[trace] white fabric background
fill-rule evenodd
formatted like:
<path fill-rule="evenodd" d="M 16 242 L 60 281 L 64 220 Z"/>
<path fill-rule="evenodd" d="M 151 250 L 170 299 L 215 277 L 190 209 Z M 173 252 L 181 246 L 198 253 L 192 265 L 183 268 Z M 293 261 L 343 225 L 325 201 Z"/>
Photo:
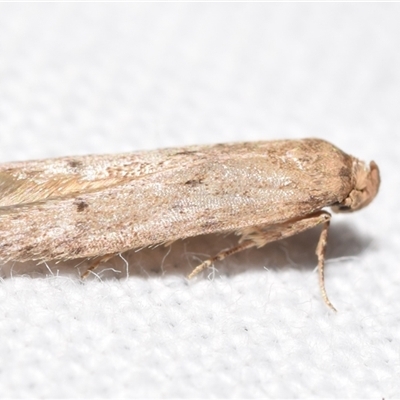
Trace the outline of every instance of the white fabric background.
<path fill-rule="evenodd" d="M 319 292 L 314 254 L 319 228 L 260 250 L 250 250 L 215 265 L 215 271 L 188 282 L 185 276 L 199 261 L 236 241 L 235 237 L 208 236 L 175 243 L 170 247 L 124 255 L 130 264 L 128 278 L 124 260 L 117 257 L 104 265 L 105 270 L 81 283 L 76 261 L 46 266 L 8 264 L 1 267 L 0 300 L 0 396 L 14 398 L 122 397 L 140 398 L 241 397 L 302 398 L 306 397 L 381 398 L 400 397 L 400 270 L 399 265 L 400 227 L 399 203 L 400 115 L 400 4 L 205 4 L 41 4 L 0 4 L 0 156 L 1 162 L 76 154 L 118 152 L 202 143 L 315 136 L 327 139 L 349 153 L 379 163 L 383 183 L 378 197 L 367 209 L 352 215 L 334 215 L 327 256 L 326 284 L 331 300 L 340 312 L 335 314 L 324 305 Z"/>

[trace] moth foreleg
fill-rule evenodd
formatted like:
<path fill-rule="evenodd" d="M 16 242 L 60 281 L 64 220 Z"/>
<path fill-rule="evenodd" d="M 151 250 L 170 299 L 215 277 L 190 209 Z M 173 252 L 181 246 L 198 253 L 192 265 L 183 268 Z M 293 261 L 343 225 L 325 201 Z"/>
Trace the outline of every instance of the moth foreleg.
<path fill-rule="evenodd" d="M 294 219 L 284 222 L 278 224 L 255 226 L 244 228 L 236 232 L 241 237 L 237 246 L 231 248 L 220 252 L 215 256 L 205 261 L 194 269 L 188 277 L 191 278 L 205 269 L 209 267 L 216 261 L 222 260 L 230 255 L 252 247 L 260 248 L 268 243 L 289 237 L 293 235 L 312 228 L 323 223 L 323 226 L 316 250 L 318 261 L 319 284 L 321 293 L 325 303 L 332 309 L 336 311 L 329 299 L 326 292 L 324 280 L 324 270 L 325 252 L 327 241 L 327 236 L 331 215 L 325 211 L 319 211 L 309 215 L 298 219 Z"/>

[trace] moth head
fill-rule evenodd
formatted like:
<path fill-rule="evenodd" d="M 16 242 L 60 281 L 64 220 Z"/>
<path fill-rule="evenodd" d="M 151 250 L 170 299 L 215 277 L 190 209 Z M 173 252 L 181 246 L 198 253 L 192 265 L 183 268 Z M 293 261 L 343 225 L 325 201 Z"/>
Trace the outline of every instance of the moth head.
<path fill-rule="evenodd" d="M 358 210 L 366 206 L 374 199 L 378 192 L 380 184 L 380 177 L 378 165 L 372 160 L 369 165 L 355 158 L 353 166 L 353 173 L 355 178 L 354 187 L 347 197 L 340 203 L 331 208 L 335 212 L 350 212 Z"/>

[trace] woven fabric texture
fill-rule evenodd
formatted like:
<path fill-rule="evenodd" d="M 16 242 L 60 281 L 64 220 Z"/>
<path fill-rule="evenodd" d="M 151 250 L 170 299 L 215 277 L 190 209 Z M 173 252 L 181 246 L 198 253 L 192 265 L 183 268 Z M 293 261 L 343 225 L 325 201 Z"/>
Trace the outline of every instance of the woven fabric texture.
<path fill-rule="evenodd" d="M 333 215 L 327 254 L 326 288 L 339 313 L 334 313 L 322 302 L 317 281 L 315 249 L 320 230 L 316 229 L 266 247 L 232 256 L 192 281 L 185 279 L 190 270 L 205 258 L 235 243 L 237 236 L 207 236 L 177 242 L 170 246 L 128 253 L 110 260 L 82 284 L 78 276 L 83 267 L 75 261 L 45 265 L 9 263 L 0 267 L 0 391 L 3 398 L 319 398 L 400 398 L 400 275 L 399 260 L 400 232 L 399 196 L 400 101 L 400 4 L 342 3 L 215 3 L 172 4 L 160 3 L 64 3 L 2 3 L 0 9 L 0 162 L 80 154 L 121 152 L 191 144 L 310 137 L 321 137 L 363 160 L 375 160 L 381 168 L 382 186 L 378 197 L 368 208 L 352 215 Z"/>

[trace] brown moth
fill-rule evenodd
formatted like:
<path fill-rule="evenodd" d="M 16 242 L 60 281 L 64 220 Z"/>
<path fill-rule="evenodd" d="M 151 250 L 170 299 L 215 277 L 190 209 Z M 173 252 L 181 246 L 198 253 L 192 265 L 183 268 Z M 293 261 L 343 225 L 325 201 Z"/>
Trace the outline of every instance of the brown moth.
<path fill-rule="evenodd" d="M 369 204 L 377 194 L 380 182 L 378 166 L 373 162 L 367 164 L 343 152 L 328 142 L 316 139 L 253 142 L 183 147 L 116 155 L 98 155 L 69 157 L 32 161 L 0 164 L 0 261 L 63 260 L 78 258 L 96 258 L 85 275 L 102 261 L 125 251 L 203 234 L 235 232 L 240 236 L 237 246 L 223 251 L 196 267 L 190 277 L 229 255 L 253 247 L 261 247 L 268 243 L 285 238 L 321 224 L 322 230 L 317 249 L 320 290 L 325 302 L 332 308 L 324 287 L 324 255 L 331 215 L 322 208 L 329 207 L 338 212 L 359 210 Z"/>

